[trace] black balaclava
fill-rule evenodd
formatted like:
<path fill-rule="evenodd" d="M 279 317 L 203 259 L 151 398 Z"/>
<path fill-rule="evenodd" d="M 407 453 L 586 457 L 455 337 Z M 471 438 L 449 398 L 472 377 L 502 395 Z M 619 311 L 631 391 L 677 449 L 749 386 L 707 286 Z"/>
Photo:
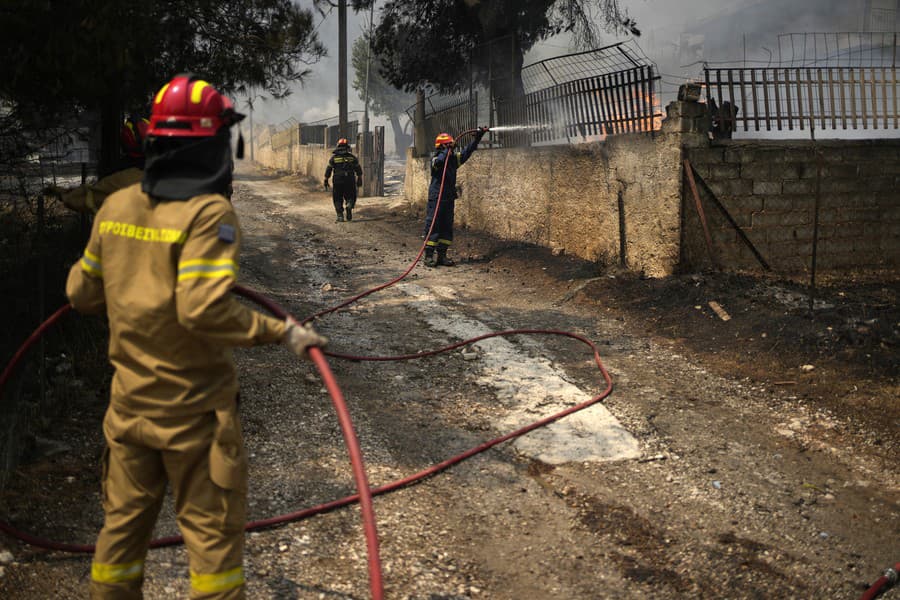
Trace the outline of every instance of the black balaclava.
<path fill-rule="evenodd" d="M 221 128 L 214 137 L 154 137 L 147 140 L 145 167 L 141 190 L 154 197 L 166 200 L 186 200 L 197 195 L 208 194 L 229 195 L 232 181 L 233 163 L 231 155 L 230 131 L 227 126 Z"/>

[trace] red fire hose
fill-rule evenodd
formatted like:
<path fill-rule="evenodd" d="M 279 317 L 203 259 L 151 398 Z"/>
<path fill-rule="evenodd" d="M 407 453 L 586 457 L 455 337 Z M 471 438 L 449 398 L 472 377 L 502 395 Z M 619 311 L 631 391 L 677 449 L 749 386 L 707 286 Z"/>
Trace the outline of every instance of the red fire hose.
<path fill-rule="evenodd" d="M 303 519 L 360 501 L 365 523 L 364 527 L 369 551 L 370 583 L 373 587 L 373 598 L 380 598 L 381 575 L 373 510 L 371 508 L 371 497 L 393 491 L 434 475 L 475 455 L 600 402 L 612 392 L 612 380 L 601 359 L 595 344 L 585 337 L 569 332 L 554 330 L 518 329 L 486 334 L 435 350 L 391 357 L 347 355 L 329 352 L 323 354 L 355 361 L 374 361 L 379 362 L 417 359 L 435 355 L 491 338 L 511 335 L 540 334 L 567 337 L 581 342 L 590 347 L 605 384 L 603 391 L 588 400 L 493 439 L 487 441 L 432 466 L 390 483 L 370 489 L 366 480 L 361 453 L 339 388 L 319 349 L 312 349 L 310 353 L 326 384 L 341 421 L 342 431 L 348 446 L 358 488 L 362 493 L 341 498 L 299 511 L 249 523 L 245 526 L 246 531 L 258 530 Z M 0 395 L 29 348 L 36 344 L 46 331 L 73 309 L 67 304 L 59 309 L 32 333 L 0 375 Z M 93 553 L 94 545 L 58 542 L 35 536 L 19 530 L 0 520 L 0 530 L 32 546 L 71 553 Z M 257 293 L 237 285 L 234 291 L 265 307 L 278 316 L 285 314 L 281 308 Z M 183 542 L 182 536 L 170 536 L 151 541 L 150 548 L 156 548 L 176 545 Z"/>
<path fill-rule="evenodd" d="M 871 585 L 865 593 L 861 596 L 859 600 L 874 600 L 896 585 L 898 581 L 898 573 L 900 573 L 900 562 L 898 562 L 891 568 L 886 569 L 883 575 Z"/>
<path fill-rule="evenodd" d="M 351 461 L 358 494 L 342 498 L 297 512 L 246 524 L 246 530 L 256 530 L 301 519 L 359 501 L 362 515 L 367 544 L 370 587 L 373 599 L 383 599 L 383 585 L 372 497 L 398 489 L 440 472 L 481 452 L 595 404 L 608 396 L 612 390 L 612 381 L 600 358 L 596 346 L 588 339 L 573 333 L 553 330 L 520 329 L 487 334 L 431 351 L 391 357 L 373 357 L 349 355 L 322 351 L 317 348 L 310 349 L 310 357 L 322 376 L 334 404 Z M 357 361 L 392 361 L 416 359 L 434 355 L 494 337 L 520 334 L 542 334 L 564 336 L 583 342 L 590 347 L 605 382 L 605 389 L 599 394 L 586 401 L 477 446 L 409 476 L 375 488 L 369 488 L 362 455 L 342 393 L 323 355 Z M 73 308 L 67 304 L 59 309 L 33 332 L 15 354 L 0 376 L 0 395 L 28 350 L 45 334 L 48 329 Z M 0 521 L 0 530 L 31 545 L 48 549 L 76 553 L 93 553 L 94 545 L 62 543 L 33 536 Z M 425 249 L 424 243 L 411 266 L 398 278 L 354 297 L 343 303 L 304 319 L 304 323 L 318 317 L 335 311 L 377 291 L 393 285 L 407 276 L 419 261 Z M 287 312 L 262 295 L 241 286 L 235 286 L 234 291 L 282 318 L 287 317 Z M 151 541 L 150 548 L 174 545 L 184 542 L 182 536 L 171 536 Z M 434 225 L 441 200 L 448 161 L 445 162 L 435 213 L 427 237 Z M 462 133 L 459 137 L 478 131 L 474 129 Z"/>
<path fill-rule="evenodd" d="M 321 375 L 334 404 L 351 461 L 354 477 L 359 493 L 303 510 L 246 524 L 246 530 L 257 530 L 305 518 L 359 501 L 367 544 L 370 587 L 372 597 L 377 600 L 383 599 L 383 585 L 372 497 L 392 491 L 429 477 L 490 448 L 591 406 L 607 397 L 612 392 L 612 381 L 600 358 L 597 348 L 590 340 L 572 333 L 553 330 L 521 329 L 488 334 L 453 344 L 437 350 L 391 357 L 372 357 L 323 352 L 317 348 L 310 349 L 310 357 Z M 490 338 L 517 334 L 542 334 L 568 337 L 585 343 L 592 349 L 595 361 L 605 381 L 605 390 L 587 401 L 486 442 L 404 478 L 375 488 L 369 486 L 359 445 L 342 393 L 323 355 L 357 361 L 392 361 L 416 359 L 434 355 Z M 18 350 L 0 375 L 0 395 L 28 350 L 45 334 L 47 330 L 72 309 L 68 304 L 59 309 L 37 328 Z M 33 546 L 72 553 L 93 553 L 94 545 L 61 543 L 29 535 L 0 520 L 0 530 Z M 393 285 L 406 277 L 417 264 L 425 249 L 424 243 L 411 266 L 397 278 L 354 297 L 336 306 L 308 317 L 304 322 L 335 311 L 375 292 Z M 891 569 L 887 569 L 859 600 L 874 600 L 897 583 L 899 562 Z M 259 294 L 241 286 L 236 286 L 234 291 L 282 318 L 288 314 L 276 304 Z M 149 546 L 155 548 L 183 543 L 181 536 L 172 536 L 152 541 Z M 435 211 L 426 239 L 433 228 L 440 205 L 448 161 L 446 160 Z M 478 131 L 474 129 L 463 132 L 456 139 Z"/>

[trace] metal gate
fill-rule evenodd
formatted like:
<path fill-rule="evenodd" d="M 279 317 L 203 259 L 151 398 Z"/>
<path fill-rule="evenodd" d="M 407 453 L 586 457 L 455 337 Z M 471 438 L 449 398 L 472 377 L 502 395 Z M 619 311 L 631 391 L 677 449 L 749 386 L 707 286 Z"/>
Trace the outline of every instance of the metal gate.
<path fill-rule="evenodd" d="M 375 126 L 373 133 L 359 133 L 359 150 L 363 171 L 363 181 L 362 196 L 384 196 L 384 164 L 385 160 L 384 145 L 384 126 Z"/>

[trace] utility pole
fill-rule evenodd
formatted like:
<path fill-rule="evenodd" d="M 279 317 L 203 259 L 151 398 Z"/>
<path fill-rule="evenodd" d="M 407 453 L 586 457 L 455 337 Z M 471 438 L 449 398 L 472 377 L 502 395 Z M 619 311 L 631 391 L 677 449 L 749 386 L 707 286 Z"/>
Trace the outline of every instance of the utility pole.
<path fill-rule="evenodd" d="M 249 118 L 250 140 L 250 160 L 254 162 L 254 146 L 255 138 L 254 140 L 253 121 L 253 113 L 254 109 L 253 104 L 254 98 L 252 97 L 247 100 L 249 107 Z"/>
<path fill-rule="evenodd" d="M 366 75 L 364 94 L 364 106 L 360 152 L 363 161 L 364 179 L 364 196 L 371 196 L 377 188 L 374 184 L 376 170 L 373 140 L 370 133 L 369 112 L 369 94 L 371 51 L 374 10 L 374 0 L 370 9 L 367 39 Z"/>
<path fill-rule="evenodd" d="M 348 98 L 347 81 L 348 77 L 347 60 L 347 0 L 338 0 L 339 40 L 339 127 L 340 137 L 346 137 L 348 133 Z"/>
<path fill-rule="evenodd" d="M 371 63 L 371 54 L 372 38 L 374 26 L 374 1 L 370 8 L 367 50 L 366 71 L 366 75 L 364 97 L 363 134 L 369 134 L 369 90 Z"/>

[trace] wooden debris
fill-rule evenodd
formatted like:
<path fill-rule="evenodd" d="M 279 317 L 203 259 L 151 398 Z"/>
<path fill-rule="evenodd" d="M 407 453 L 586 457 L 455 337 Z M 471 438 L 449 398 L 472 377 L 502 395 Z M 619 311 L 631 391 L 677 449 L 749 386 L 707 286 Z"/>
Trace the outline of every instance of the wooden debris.
<path fill-rule="evenodd" d="M 724 321 L 729 321 L 732 317 L 715 301 L 709 301 L 708 306 Z"/>

